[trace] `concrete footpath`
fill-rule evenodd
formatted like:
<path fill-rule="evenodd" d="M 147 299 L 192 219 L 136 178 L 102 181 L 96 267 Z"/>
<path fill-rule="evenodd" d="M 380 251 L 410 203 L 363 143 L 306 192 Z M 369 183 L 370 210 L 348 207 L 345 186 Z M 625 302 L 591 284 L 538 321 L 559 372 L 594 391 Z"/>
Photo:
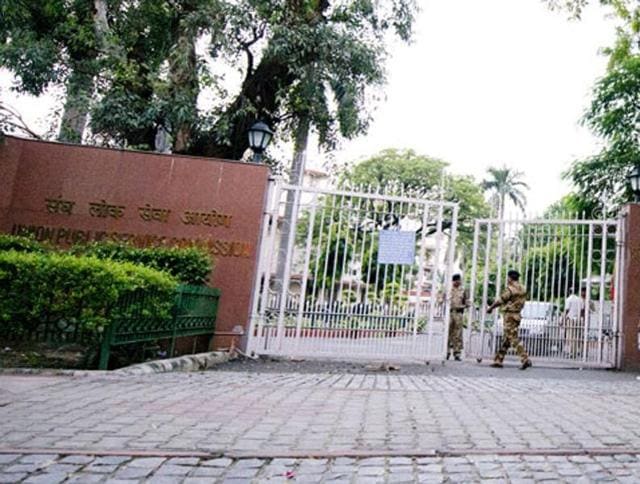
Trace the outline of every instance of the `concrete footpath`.
<path fill-rule="evenodd" d="M 377 372 L 357 364 L 307 362 L 303 363 L 229 363 L 213 371 L 132 376 L 94 375 L 76 377 L 0 375 L 0 482 L 122 482 L 253 482 L 274 481 L 317 482 L 398 482 L 541 481 L 588 482 L 606 480 L 634 482 L 640 481 L 640 382 L 635 375 L 600 371 L 533 369 L 521 373 L 514 364 L 500 371 L 483 365 L 450 362 L 445 366 L 402 366 L 398 372 Z"/>

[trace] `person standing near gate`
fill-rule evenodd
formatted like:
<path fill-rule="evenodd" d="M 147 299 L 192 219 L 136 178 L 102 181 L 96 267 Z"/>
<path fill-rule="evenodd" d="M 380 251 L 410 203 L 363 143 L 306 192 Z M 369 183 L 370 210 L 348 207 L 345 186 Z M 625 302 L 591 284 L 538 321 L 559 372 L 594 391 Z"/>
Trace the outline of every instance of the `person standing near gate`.
<path fill-rule="evenodd" d="M 503 306 L 504 333 L 503 342 L 501 347 L 496 354 L 492 367 L 502 368 L 504 359 L 509 348 L 513 347 L 521 360 L 521 371 L 533 366 L 523 345 L 519 340 L 518 335 L 518 331 L 521 320 L 521 312 L 526 301 L 526 291 L 519 282 L 520 274 L 514 270 L 510 270 L 507 275 L 508 280 L 506 289 L 502 293 L 487 310 L 487 313 L 491 313 L 495 308 Z"/>
<path fill-rule="evenodd" d="M 565 302 L 565 346 L 564 352 L 569 354 L 574 359 L 577 355 L 580 342 L 577 337 L 581 324 L 584 324 L 584 300 L 580 297 L 572 290 Z"/>
<path fill-rule="evenodd" d="M 463 347 L 463 323 L 464 311 L 469 305 L 469 298 L 467 290 L 463 286 L 460 274 L 455 274 L 452 278 L 452 285 L 450 297 L 450 315 L 447 359 L 449 359 L 452 353 L 456 361 L 460 361 Z"/>

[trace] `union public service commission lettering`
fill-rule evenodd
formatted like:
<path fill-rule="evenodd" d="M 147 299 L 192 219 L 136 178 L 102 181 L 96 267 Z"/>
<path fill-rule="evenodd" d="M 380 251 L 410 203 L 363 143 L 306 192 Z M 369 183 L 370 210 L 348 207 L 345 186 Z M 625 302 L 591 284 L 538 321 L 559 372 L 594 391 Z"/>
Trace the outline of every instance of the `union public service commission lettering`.
<path fill-rule="evenodd" d="M 228 228 L 231 224 L 232 216 L 220 213 L 213 209 L 211 212 L 203 212 L 185 211 L 180 220 L 185 224 L 190 225 L 204 225 L 212 227 L 224 226 Z"/>
<path fill-rule="evenodd" d="M 69 245 L 108 240 L 118 242 L 127 242 L 142 247 L 174 246 L 183 247 L 195 246 L 204 248 L 214 256 L 229 257 L 250 258 L 252 253 L 251 243 L 241 241 L 232 241 L 208 238 L 189 238 L 169 237 L 152 234 L 134 234 L 111 231 L 112 232 L 67 228 L 69 227 L 57 227 L 13 224 L 11 233 L 15 235 L 30 236 L 39 241 L 46 241 L 60 245 Z"/>
<path fill-rule="evenodd" d="M 140 218 L 146 222 L 150 222 L 157 221 L 155 222 L 167 223 L 171 210 L 168 209 L 154 208 L 149 204 L 145 204 L 145 207 L 139 207 L 138 210 Z"/>
<path fill-rule="evenodd" d="M 95 203 L 89 203 L 89 212 L 92 217 L 98 217 L 103 218 L 110 217 L 118 219 L 124 217 L 124 211 L 126 207 L 117 205 L 107 204 L 105 200 L 101 200 L 101 202 Z"/>
<path fill-rule="evenodd" d="M 47 212 L 52 213 L 57 213 L 71 215 L 75 201 L 63 200 L 60 196 L 56 199 L 45 199 L 46 206 Z"/>

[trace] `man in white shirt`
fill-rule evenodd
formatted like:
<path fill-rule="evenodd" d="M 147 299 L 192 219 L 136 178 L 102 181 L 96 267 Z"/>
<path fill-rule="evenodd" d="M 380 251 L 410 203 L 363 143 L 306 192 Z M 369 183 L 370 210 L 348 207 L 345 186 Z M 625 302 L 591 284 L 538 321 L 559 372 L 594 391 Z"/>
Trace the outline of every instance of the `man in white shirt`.
<path fill-rule="evenodd" d="M 569 344 L 569 353 L 574 358 L 580 354 L 584 343 L 585 318 L 586 296 L 586 289 L 582 287 L 579 298 L 572 290 L 570 295 L 565 302 L 565 318 L 566 322 L 565 333 L 565 339 Z M 591 311 L 595 311 L 595 306 L 591 300 L 589 306 Z"/>
<path fill-rule="evenodd" d="M 578 326 L 581 324 L 581 316 L 583 312 L 584 304 L 583 300 L 572 290 L 569 297 L 565 300 L 565 352 L 568 352 L 572 357 L 576 356 L 579 344 L 576 340 Z"/>

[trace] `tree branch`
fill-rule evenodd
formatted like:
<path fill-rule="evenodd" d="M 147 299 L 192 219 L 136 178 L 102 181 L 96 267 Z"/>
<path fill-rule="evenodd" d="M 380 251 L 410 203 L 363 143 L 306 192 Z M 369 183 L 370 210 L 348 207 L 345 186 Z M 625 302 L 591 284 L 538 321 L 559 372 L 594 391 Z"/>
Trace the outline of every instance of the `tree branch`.
<path fill-rule="evenodd" d="M 30 129 L 19 112 L 7 104 L 0 101 L 0 126 L 3 125 L 9 126 L 22 132 L 33 138 L 40 140 L 43 138 L 31 129 Z"/>

